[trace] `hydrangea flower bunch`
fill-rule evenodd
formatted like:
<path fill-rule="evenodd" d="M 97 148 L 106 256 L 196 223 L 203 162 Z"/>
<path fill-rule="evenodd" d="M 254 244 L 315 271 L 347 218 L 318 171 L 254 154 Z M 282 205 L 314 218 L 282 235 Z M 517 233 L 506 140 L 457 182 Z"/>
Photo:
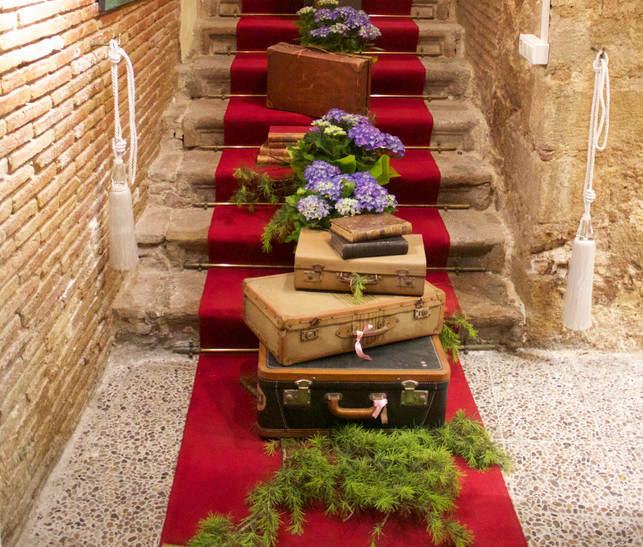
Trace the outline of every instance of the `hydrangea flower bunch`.
<path fill-rule="evenodd" d="M 400 139 L 375 127 L 369 118 L 365 116 L 346 112 L 340 109 L 332 109 L 321 118 L 314 121 L 310 130 L 296 147 L 291 148 L 291 165 L 302 180 L 304 170 L 313 160 L 323 160 L 341 167 L 343 172 L 351 173 L 359 171 L 370 171 L 380 184 L 386 184 L 391 177 L 396 175 L 389 164 L 389 157 L 404 157 L 405 149 Z"/>
<path fill-rule="evenodd" d="M 396 199 L 367 172 L 357 172 L 352 175 L 342 173 L 339 168 L 319 159 L 305 169 L 305 185 L 296 193 L 297 201 L 296 209 L 312 227 L 324 227 L 330 219 L 342 216 L 352 216 L 363 213 L 372 213 L 393 212 L 397 204 Z"/>
<path fill-rule="evenodd" d="M 300 18 L 297 23 L 300 28 L 300 41 L 303 46 L 317 46 L 333 52 L 355 53 L 360 52 L 371 46 L 374 40 L 381 35 L 380 30 L 372 24 L 369 16 L 363 11 L 348 7 L 337 7 L 338 0 L 321 0 L 317 2 L 319 10 L 308 5 L 297 12 Z"/>

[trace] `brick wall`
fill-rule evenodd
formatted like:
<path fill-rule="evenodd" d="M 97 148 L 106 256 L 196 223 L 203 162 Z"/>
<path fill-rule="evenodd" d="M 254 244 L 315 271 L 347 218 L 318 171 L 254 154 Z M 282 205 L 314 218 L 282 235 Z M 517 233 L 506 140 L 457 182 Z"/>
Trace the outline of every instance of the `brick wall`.
<path fill-rule="evenodd" d="M 109 230 L 107 207 L 113 130 L 113 108 L 108 47 L 91 47 L 117 36 L 132 60 L 136 76 L 139 143 L 139 173 L 134 192 L 136 212 L 140 212 L 145 203 L 144 172 L 158 150 L 162 129 L 161 114 L 177 91 L 174 69 L 178 61 L 179 0 L 143 0 L 106 14 L 99 14 L 95 0 L 0 0 L 0 483 L 0 523 L 3 541 L 10 544 L 32 501 L 59 456 L 103 368 L 112 337 L 110 306 L 123 278 L 108 267 L 107 245 Z M 120 63 L 120 109 L 124 126 L 127 119 L 125 62 Z"/>
<path fill-rule="evenodd" d="M 558 0 L 551 4 L 550 31 L 550 57 L 548 66 L 532 66 L 518 54 L 518 34 L 539 34 L 541 4 L 537 0 L 510 2 L 495 0 L 457 0 L 457 21 L 464 26 L 466 48 L 475 73 L 477 100 L 489 123 L 492 142 L 488 153 L 502 175 L 498 188 L 499 198 L 514 235 L 513 279 L 520 296 L 526 306 L 530 341 L 537 344 L 558 341 L 589 344 L 608 349 L 632 349 L 643 342 L 643 332 L 631 328 L 632 320 L 640 322 L 639 304 L 643 294 L 643 223 L 641 219 L 640 182 L 642 175 L 640 134 L 643 130 L 643 87 L 640 76 L 643 66 L 643 4 L 638 0 L 598 3 L 588 0 Z M 582 200 L 590 109 L 594 80 L 592 66 L 598 47 L 609 53 L 612 99 L 610 131 L 607 149 L 596 156 L 595 189 L 598 196 L 592 207 L 592 219 L 597 241 L 596 266 L 594 272 L 594 327 L 584 334 L 565 332 L 560 321 L 571 244 L 583 211 Z"/>

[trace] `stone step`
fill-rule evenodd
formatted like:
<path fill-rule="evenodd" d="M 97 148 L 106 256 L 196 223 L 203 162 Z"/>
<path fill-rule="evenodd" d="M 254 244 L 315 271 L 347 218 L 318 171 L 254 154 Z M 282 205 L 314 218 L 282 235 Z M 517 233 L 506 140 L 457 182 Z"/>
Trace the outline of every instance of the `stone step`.
<path fill-rule="evenodd" d="M 454 57 L 463 56 L 463 29 L 458 23 L 435 20 L 421 20 L 416 20 L 419 31 L 417 48 L 416 52 L 424 56 L 435 57 Z M 201 49 L 197 49 L 196 53 L 211 55 L 236 50 L 236 28 L 238 20 L 232 17 L 217 17 L 201 17 L 196 21 L 195 35 L 201 37 L 200 42 Z"/>
<path fill-rule="evenodd" d="M 427 106 L 433 115 L 434 125 L 430 144 L 435 146 L 454 147 L 460 150 L 473 150 L 478 145 L 484 142 L 485 136 L 484 125 L 482 115 L 473 105 L 470 101 L 462 101 L 444 100 L 427 103 Z M 194 148 L 219 145 L 223 145 L 223 127 L 224 117 L 229 100 L 211 99 L 193 99 L 185 112 L 183 120 L 183 129 L 184 145 L 188 148 Z"/>
<path fill-rule="evenodd" d="M 148 172 L 149 195 L 154 204 L 160 205 L 185 207 L 195 203 L 215 200 L 215 173 L 222 152 L 194 149 L 190 150 L 182 148 L 182 142 L 178 139 L 170 139 L 170 144 L 164 144 L 159 155 Z M 491 204 L 492 186 L 492 169 L 474 153 L 470 152 L 461 153 L 446 152 L 433 154 L 441 174 L 441 187 L 437 202 L 447 204 L 467 204 L 476 209 L 485 209 Z"/>
<path fill-rule="evenodd" d="M 145 210 L 136 224 L 136 231 L 142 265 L 146 267 L 169 268 L 180 267 L 187 262 L 207 262 L 208 252 L 207 236 L 211 218 L 214 210 L 194 207 L 182 208 L 171 208 L 151 204 Z M 481 211 L 471 209 L 439 211 L 451 238 L 448 266 L 465 268 L 474 267 L 496 272 L 503 268 L 505 259 L 505 231 L 501 220 L 496 212 L 491 210 Z"/>
<path fill-rule="evenodd" d="M 447 20 L 454 15 L 450 0 L 414 0 L 412 4 L 411 15 L 416 17 L 431 18 L 442 20 Z M 242 9 L 240 0 L 219 0 L 218 6 L 216 2 L 210 2 L 207 6 L 207 15 L 235 15 L 241 13 Z M 345 5 L 340 1 L 340 5 Z M 350 5 L 356 6 L 352 2 Z"/>
<path fill-rule="evenodd" d="M 118 294 L 113 307 L 117 340 L 122 341 L 128 340 L 145 345 L 159 344 L 168 347 L 193 343 L 195 347 L 199 347 L 198 324 L 198 311 L 200 299 L 205 283 L 206 273 L 193 270 L 173 270 L 161 271 L 140 266 L 135 271 L 130 273 L 127 282 Z M 478 339 L 470 342 L 498 343 L 515 346 L 521 342 L 524 331 L 524 314 L 511 296 L 511 289 L 501 277 L 495 274 L 466 273 L 450 276 L 463 312 L 471 319 L 479 334 Z"/>
<path fill-rule="evenodd" d="M 199 98 L 230 93 L 230 68 L 233 61 L 233 56 L 216 55 L 201 55 L 194 58 L 180 66 L 178 70 L 181 88 L 185 89 L 187 94 L 192 98 Z M 471 75 L 471 69 L 469 63 L 463 58 L 437 58 L 425 57 L 421 60 L 425 68 L 427 76 L 424 92 L 429 95 L 447 96 L 458 99 L 464 98 L 468 88 Z"/>

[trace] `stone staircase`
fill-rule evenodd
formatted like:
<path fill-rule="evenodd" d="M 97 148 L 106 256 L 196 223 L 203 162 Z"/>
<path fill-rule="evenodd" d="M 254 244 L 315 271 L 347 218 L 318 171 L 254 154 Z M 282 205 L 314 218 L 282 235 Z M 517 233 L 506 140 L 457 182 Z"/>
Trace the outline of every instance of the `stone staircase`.
<path fill-rule="evenodd" d="M 214 175 L 221 153 L 202 147 L 223 144 L 223 119 L 228 99 L 211 97 L 230 93 L 229 71 L 233 56 L 213 53 L 235 49 L 236 18 L 219 16 L 240 12 L 240 2 L 212 0 L 202 4 L 202 11 L 196 24 L 201 46 L 200 51 L 178 69 L 181 91 L 165 115 L 167 131 L 158 157 L 148 172 L 149 196 L 147 207 L 137 223 L 137 235 L 141 260 L 116 299 L 114 310 L 119 338 L 143 337 L 140 342 L 173 346 L 190 341 L 198 346 L 198 307 L 206 276 L 205 272 L 183 269 L 186 263 L 207 262 L 207 234 L 213 210 L 194 207 L 195 202 L 213 201 Z M 467 210 L 444 210 L 440 212 L 451 237 L 449 266 L 464 268 L 486 268 L 484 273 L 465 272 L 449 274 L 462 308 L 479 330 L 481 341 L 516 345 L 523 339 L 524 315 L 509 278 L 507 259 L 511 239 L 494 204 L 495 174 L 482 157 L 487 141 L 487 128 L 481 114 L 468 98 L 472 71 L 463 54 L 462 29 L 454 20 L 448 0 L 414 2 L 413 12 L 433 19 L 420 19 L 420 51 L 427 70 L 426 94 L 446 96 L 445 100 L 432 100 L 429 106 L 434 118 L 432 145 L 457 148 L 456 152 L 434 153 L 442 178 L 439 204 L 469 204 Z"/>

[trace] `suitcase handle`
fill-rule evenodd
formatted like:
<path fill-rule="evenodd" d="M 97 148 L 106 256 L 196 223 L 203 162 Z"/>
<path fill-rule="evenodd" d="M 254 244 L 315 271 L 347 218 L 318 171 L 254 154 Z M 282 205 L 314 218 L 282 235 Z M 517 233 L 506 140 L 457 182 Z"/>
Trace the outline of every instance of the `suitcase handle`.
<path fill-rule="evenodd" d="M 365 319 L 364 322 L 370 322 L 381 325 L 374 329 L 368 331 L 363 334 L 362 339 L 381 335 L 394 328 L 398 325 L 399 321 L 398 317 L 387 317 L 383 319 Z M 336 330 L 336 335 L 341 338 L 355 339 L 357 336 L 357 330 L 362 330 L 362 328 L 353 330 L 353 325 L 349 324 L 345 324 Z"/>
<path fill-rule="evenodd" d="M 364 419 L 373 417 L 373 415 L 377 408 L 375 404 L 368 408 L 343 408 L 338 405 L 341 398 L 341 394 L 334 393 L 325 394 L 328 401 L 328 406 L 330 411 L 334 416 L 345 419 Z"/>
<path fill-rule="evenodd" d="M 367 286 L 380 284 L 382 280 L 382 275 L 378 274 L 367 274 L 363 276 L 366 279 L 365 284 Z M 351 285 L 352 285 L 353 281 L 353 276 L 346 272 L 339 272 L 336 274 L 339 282 L 345 283 Z"/>

